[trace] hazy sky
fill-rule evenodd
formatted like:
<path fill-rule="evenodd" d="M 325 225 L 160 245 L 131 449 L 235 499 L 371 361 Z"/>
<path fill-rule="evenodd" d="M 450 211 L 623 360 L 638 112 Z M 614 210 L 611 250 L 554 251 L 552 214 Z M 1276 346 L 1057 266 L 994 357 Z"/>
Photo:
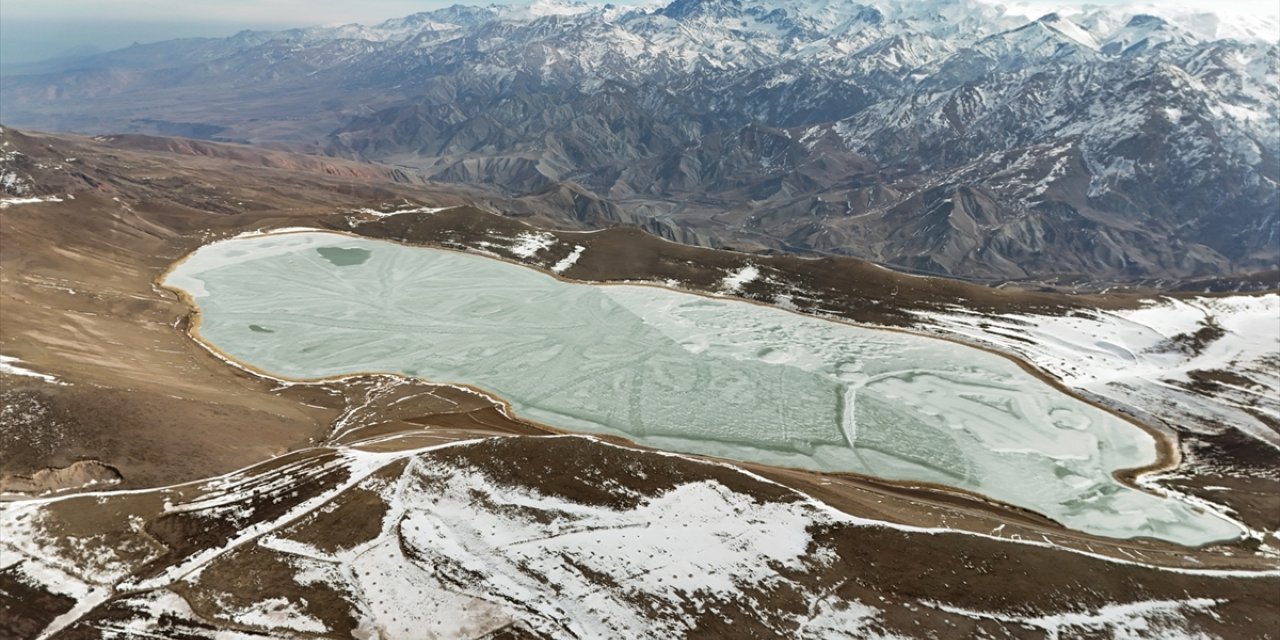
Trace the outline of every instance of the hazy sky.
<path fill-rule="evenodd" d="M 179 37 L 226 36 L 247 28 L 277 28 L 353 22 L 370 23 L 454 4 L 526 4 L 529 0 L 48 0 L 0 0 L 0 66 L 20 63 L 90 50 L 106 50 L 123 47 L 136 42 L 147 42 Z M 1239 10 L 1255 7 L 1274 10 L 1280 0 L 1153 0 L 1158 3 L 1196 3 Z M 1022 0 L 1033 6 L 1084 4 L 1074 0 Z M 1127 0 L 1091 0 L 1091 4 L 1117 4 Z M 641 0 L 611 0 L 619 4 L 636 4 Z"/>
<path fill-rule="evenodd" d="M 0 16 L 8 18 L 79 20 L 90 19 L 167 22 L 212 21 L 222 23 L 268 24 L 314 24 L 346 22 L 369 22 L 455 4 L 526 4 L 532 0 L 180 0 L 3 0 L 0 4 Z M 1151 0 L 1157 4 L 1199 4 L 1209 7 L 1276 7 L 1276 0 Z M 1124 4 L 1132 0 L 1021 0 L 1028 4 L 1060 5 L 1083 4 Z M 639 0 L 599 0 L 623 4 L 637 4 Z M 1005 0 L 1012 4 L 1020 0 Z"/>
<path fill-rule="evenodd" d="M 63 19 L 68 20 L 101 19 L 117 21 L 134 21 L 177 22 L 210 21 L 221 23 L 266 24 L 316 24 L 340 22 L 365 22 L 407 15 L 416 12 L 456 4 L 512 4 L 512 0 L 475 2 L 452 0 L 174 0 L 3 0 L 0 4 L 0 16 L 24 19 Z"/>
<path fill-rule="evenodd" d="M 90 50 L 108 50 L 127 46 L 135 42 L 148 42 L 180 37 L 227 36 L 243 29 L 265 29 L 353 22 L 370 23 L 454 4 L 516 4 L 517 0 L 180 0 L 0 0 L 0 66 L 21 63 Z"/>

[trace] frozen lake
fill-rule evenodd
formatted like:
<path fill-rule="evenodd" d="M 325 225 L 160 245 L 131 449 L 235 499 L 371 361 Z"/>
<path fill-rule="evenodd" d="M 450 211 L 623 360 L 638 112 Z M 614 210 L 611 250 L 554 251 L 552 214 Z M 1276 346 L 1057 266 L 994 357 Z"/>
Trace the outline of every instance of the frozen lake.
<path fill-rule="evenodd" d="M 1150 536 L 1192 545 L 1239 536 L 1236 525 L 1185 504 L 1126 487 L 1111 476 L 1117 470 L 1144 466 L 1156 460 L 1155 440 L 1132 424 L 1056 390 L 1003 357 L 958 344 L 911 334 L 850 326 L 736 300 L 711 298 L 649 286 L 576 284 L 487 257 L 318 232 L 240 238 L 204 246 L 171 272 L 164 284 L 189 292 L 202 311 L 200 337 L 229 355 L 278 377 L 309 379 L 363 372 L 389 372 L 472 385 L 508 400 L 520 415 L 561 429 L 616 434 L 656 448 L 801 468 L 860 473 L 892 479 L 935 483 L 969 490 L 1047 515 L 1075 529 L 1110 537 Z"/>

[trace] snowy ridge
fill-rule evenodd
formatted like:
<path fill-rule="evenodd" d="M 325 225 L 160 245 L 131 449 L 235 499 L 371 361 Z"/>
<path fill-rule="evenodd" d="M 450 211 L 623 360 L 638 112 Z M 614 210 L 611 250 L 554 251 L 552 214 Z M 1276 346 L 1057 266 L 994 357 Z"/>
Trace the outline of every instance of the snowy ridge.
<path fill-rule="evenodd" d="M 594 637 L 636 632 L 653 624 L 649 618 L 618 601 L 619 595 L 587 576 L 609 574 L 622 588 L 639 590 L 669 607 L 680 607 L 697 594 L 726 595 L 745 585 L 771 580 L 770 563 L 795 564 L 806 549 L 809 518 L 793 509 L 755 505 L 715 484 L 688 484 L 630 511 L 620 512 L 585 508 L 532 493 L 498 487 L 479 475 L 418 462 L 413 464 L 405 480 L 388 497 L 393 511 L 382 539 L 348 554 L 354 570 L 362 591 L 411 595 L 414 586 L 450 578 L 450 574 L 486 576 L 481 584 L 488 593 L 532 609 L 531 628 L 553 636 Z M 373 604 L 372 617 L 394 622 L 386 628 L 391 636 L 407 636 L 422 628 L 439 637 L 449 637 L 478 622 L 465 612 L 460 619 L 438 615 L 444 611 L 473 610 L 482 598 L 465 590 L 440 602 L 386 600 Z M 440 474 L 450 474 L 446 493 L 427 498 L 422 485 Z M 549 527 L 514 515 L 525 509 L 555 513 L 557 518 Z M 510 513 L 476 511 L 476 500 L 511 505 Z M 645 635 L 679 633 L 678 628 L 649 629 Z M 559 595 L 544 589 L 547 581 L 560 585 Z M 449 594 L 444 582 L 428 592 Z M 506 624 L 502 616 L 494 615 L 492 625 Z"/>
<path fill-rule="evenodd" d="M 1280 37 L 1280 8 L 1273 3 L 1262 1 L 1216 2 L 1212 0 L 1166 0 L 1159 2 L 1135 0 L 1104 5 L 1098 4 L 1026 0 L 984 0 L 1011 14 L 1034 18 L 1053 12 L 1068 16 L 1080 23 L 1101 31 L 1129 22 L 1134 16 L 1159 16 L 1200 38 L 1211 39 L 1225 38 L 1256 39 L 1265 42 L 1276 42 Z"/>
<path fill-rule="evenodd" d="M 628 506 L 612 506 L 556 495 L 523 482 L 513 485 L 496 482 L 491 471 L 449 459 L 449 451 L 481 451 L 504 440 L 498 437 L 382 454 L 348 449 L 318 466 L 306 459 L 267 470 L 248 469 L 193 486 L 60 497 L 0 505 L 0 531 L 19 580 L 76 598 L 79 603 L 45 629 L 42 638 L 69 627 L 120 589 L 146 588 L 151 593 L 131 606 L 136 615 L 109 621 L 122 634 L 162 633 L 164 613 L 199 621 L 179 593 L 198 591 L 216 563 L 245 552 L 275 554 L 290 568 L 295 584 L 354 594 L 354 621 L 373 638 L 450 637 L 517 626 L 554 638 L 614 636 L 663 638 L 684 636 L 686 615 L 717 614 L 728 602 L 767 611 L 766 599 L 774 590 L 799 590 L 810 614 L 781 613 L 777 624 L 799 626 L 803 637 L 892 637 L 865 633 L 883 613 L 870 602 L 834 598 L 826 591 L 805 591 L 796 577 L 828 567 L 836 558 L 812 536 L 833 526 L 874 527 L 922 535 L 962 535 L 1069 552 L 1123 566 L 1144 564 L 1055 546 L 1049 541 L 1009 539 L 942 528 L 905 526 L 853 516 L 787 489 L 785 498 L 761 498 L 712 480 L 683 481 L 657 493 L 639 492 L 610 479 L 601 487 Z M 199 551 L 146 580 L 121 579 L 159 555 L 142 530 L 143 520 L 162 514 L 248 512 L 257 500 L 280 500 L 307 478 L 318 478 L 342 468 L 346 477 L 271 518 L 246 522 L 225 542 Z M 1185 628 L 1181 612 L 1214 609 L 1217 599 L 1118 602 L 1093 611 L 1053 614 L 971 611 L 940 603 L 920 604 L 973 619 L 995 620 L 1059 632 L 1153 626 L 1172 633 Z M 277 594 L 221 607 L 224 621 L 273 634 L 333 632 L 305 599 Z M 58 527 L 61 504 L 83 509 L 100 499 L 135 512 L 123 529 L 107 528 L 117 552 L 87 553 L 103 544 L 69 546 L 45 527 Z M 377 532 L 324 550 L 304 540 L 321 532 L 314 519 L 367 503 L 371 497 L 380 503 Z M 1280 576 L 1280 572 L 1163 569 L 1177 574 L 1240 578 Z M 731 466 L 668 453 L 652 454 L 727 470 L 761 486 L 781 486 Z M 629 449 L 576 435 L 550 439 L 564 443 L 583 441 L 622 452 Z M 147 495 L 167 496 L 157 514 Z"/>

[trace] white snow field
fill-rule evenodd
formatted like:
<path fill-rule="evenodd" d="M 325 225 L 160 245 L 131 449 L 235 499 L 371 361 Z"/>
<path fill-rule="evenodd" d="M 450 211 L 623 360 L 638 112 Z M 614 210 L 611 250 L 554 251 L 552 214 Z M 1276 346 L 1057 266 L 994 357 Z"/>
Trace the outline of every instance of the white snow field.
<path fill-rule="evenodd" d="M 1091 394 L 1128 411 L 1194 431 L 1214 432 L 1230 425 L 1270 446 L 1280 448 L 1280 435 L 1268 423 L 1280 422 L 1280 294 L 1152 300 L 1139 309 L 1080 312 L 1063 316 L 1020 314 L 977 314 L 960 309 L 951 312 L 919 313 L 921 328 L 985 344 L 1022 357 L 1072 389 Z M 1221 371 L 1238 374 L 1206 394 L 1192 386 L 1196 373 Z M 1197 349 L 1186 344 L 1186 337 L 1207 329 L 1216 330 L 1217 336 Z"/>
<path fill-rule="evenodd" d="M 529 462 L 529 466 L 569 480 L 564 492 L 544 486 L 534 473 L 513 482 L 494 472 L 531 450 L 559 456 L 578 449 L 597 456 L 628 449 L 582 436 L 562 436 L 549 448 L 508 448 L 507 437 L 469 440 L 415 449 L 375 452 L 355 448 L 299 455 L 285 464 L 260 465 L 196 483 L 136 491 L 110 491 L 0 503 L 0 566 L 12 580 L 78 601 L 33 638 L 50 638 L 82 631 L 103 638 L 479 638 L 512 626 L 546 638 L 675 638 L 691 636 L 692 621 L 737 610 L 758 618 L 780 637 L 882 639 L 907 637 L 880 625 L 891 611 L 931 609 L 1018 629 L 1043 630 L 1045 637 L 1197 638 L 1187 616 L 1211 611 L 1228 602 L 1202 593 L 1157 597 L 1139 592 L 1094 606 L 1065 599 L 1010 609 L 997 606 L 968 609 L 893 588 L 881 596 L 840 594 L 848 564 L 829 536 L 867 536 L 868 545 L 911 538 L 878 535 L 876 529 L 933 537 L 965 558 L 973 552 L 964 538 L 989 536 L 947 529 L 900 525 L 852 516 L 810 497 L 767 491 L 773 483 L 741 469 L 719 478 L 689 466 L 652 463 L 657 456 L 612 458 L 627 471 L 616 475 L 600 465 Z M 1002 539 L 1017 559 L 1030 547 L 1061 550 L 1061 559 L 1156 569 L 1165 578 L 1260 579 L 1255 588 L 1266 589 L 1276 572 L 1159 567 L 1057 546 L 1047 539 Z M 184 515 L 234 523 L 237 528 L 153 565 L 167 549 L 152 539 L 147 523 Z M 325 622 L 343 614 L 302 595 L 327 591 L 347 595 L 354 631 Z M 360 532 L 333 527 L 336 519 L 368 518 L 374 526 Z M 235 571 L 256 571 L 251 588 L 225 579 Z M 265 515 L 260 506 L 283 503 L 288 508 Z M 582 488 L 598 482 L 602 491 L 593 499 Z M 663 477 L 652 489 L 643 489 L 644 479 Z M 804 606 L 788 610 L 788 593 Z M 676 469 L 694 473 L 685 482 Z"/>
<path fill-rule="evenodd" d="M 1147 536 L 1193 545 L 1238 537 L 1241 526 L 1182 502 L 1131 488 L 1113 478 L 1115 471 L 1148 465 L 1156 460 L 1156 440 L 1138 427 L 1046 384 L 1009 359 L 964 345 L 913 334 L 856 327 L 735 300 L 717 299 L 648 286 L 577 284 L 487 257 L 319 232 L 237 238 L 205 246 L 172 270 L 164 284 L 188 292 L 201 309 L 200 337 L 219 350 L 272 376 L 303 380 L 378 371 L 472 385 L 507 400 L 520 415 L 558 428 L 621 435 L 642 444 L 677 451 L 801 468 L 858 473 L 965 489 L 1041 513 L 1087 533 L 1121 538 Z"/>

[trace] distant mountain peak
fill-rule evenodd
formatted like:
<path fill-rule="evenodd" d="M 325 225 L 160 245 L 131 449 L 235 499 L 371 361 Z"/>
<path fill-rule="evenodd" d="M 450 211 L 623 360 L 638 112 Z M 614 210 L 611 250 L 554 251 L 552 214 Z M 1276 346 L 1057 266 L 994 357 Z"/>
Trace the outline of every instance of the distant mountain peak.
<path fill-rule="evenodd" d="M 742 14 L 743 6 L 742 0 L 675 0 L 658 11 L 660 14 L 674 19 L 684 19 L 696 16 L 725 17 L 735 17 Z"/>
<path fill-rule="evenodd" d="M 1044 25 L 1073 42 L 1096 51 L 1101 47 L 1094 36 L 1074 22 L 1057 13 L 1049 13 L 1037 20 L 1038 23 Z"/>
<path fill-rule="evenodd" d="M 142 45 L 6 79 L 0 96 L 6 119 L 18 126 L 140 132 L 305 144 L 331 153 L 416 167 L 433 180 L 484 184 L 572 209 L 573 219 L 642 225 L 671 238 L 870 255 L 927 270 L 984 277 L 1021 277 L 1064 267 L 1082 272 L 1183 275 L 1279 263 L 1280 142 L 1273 124 L 1280 119 L 1280 44 L 1266 39 L 1206 36 L 1224 30 L 1229 18 L 1182 13 L 1170 6 L 1078 7 L 1026 15 L 983 0 L 673 0 L 621 7 L 550 0 L 529 6 L 453 6 L 371 26 L 346 25 Z M 140 99 L 149 105 L 145 120 L 136 115 Z M 1222 233 L 1224 219 L 1245 232 Z"/>
<path fill-rule="evenodd" d="M 1155 15 L 1147 14 L 1136 14 L 1130 18 L 1126 26 L 1131 27 L 1161 27 L 1169 25 L 1168 21 Z"/>

